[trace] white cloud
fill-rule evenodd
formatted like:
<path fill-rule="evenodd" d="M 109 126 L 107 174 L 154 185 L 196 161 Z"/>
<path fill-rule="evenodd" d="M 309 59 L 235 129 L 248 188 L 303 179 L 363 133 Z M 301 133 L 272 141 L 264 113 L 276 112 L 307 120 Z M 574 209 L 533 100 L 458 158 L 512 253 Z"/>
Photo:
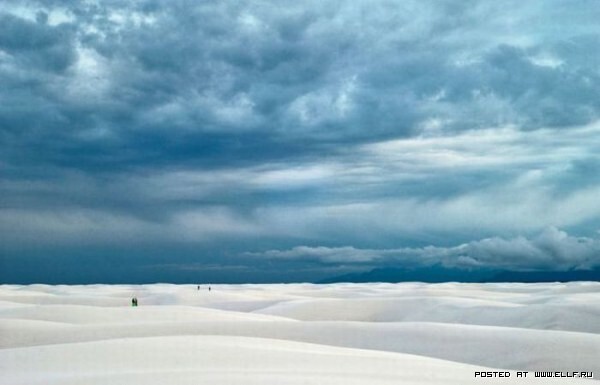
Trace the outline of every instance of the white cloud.
<path fill-rule="evenodd" d="M 96 51 L 78 45 L 76 50 L 78 59 L 75 63 L 69 70 L 71 77 L 69 77 L 66 89 L 69 97 L 77 103 L 88 104 L 98 103 L 98 101 L 103 101 L 104 96 L 110 91 L 112 83 L 111 75 L 110 62 Z"/>
<path fill-rule="evenodd" d="M 521 237 L 509 239 L 494 237 L 446 248 L 430 246 L 421 248 L 377 249 L 360 249 L 349 246 L 343 247 L 320 247 L 298 246 L 288 250 L 271 250 L 263 252 L 250 252 L 245 255 L 262 258 L 313 260 L 325 263 L 340 264 L 366 263 L 375 265 L 380 264 L 410 267 L 430 266 L 436 264 L 452 268 L 469 268 L 478 267 L 513 270 L 548 270 L 591 269 L 600 266 L 600 238 L 574 237 L 553 227 L 549 227 L 532 239 Z"/>
<path fill-rule="evenodd" d="M 397 139 L 364 145 L 362 149 L 366 155 L 383 164 L 389 164 L 398 168 L 404 166 L 416 171 L 435 169 L 443 170 L 448 169 L 456 170 L 474 168 L 485 170 L 501 167 L 544 167 L 597 156 L 597 150 L 600 146 L 600 121 L 587 125 L 565 129 L 540 129 L 533 131 L 523 131 L 514 126 L 498 127 L 470 131 L 449 135 L 425 136 L 403 139 Z M 427 124 L 431 125 L 440 120 L 432 120 Z"/>
<path fill-rule="evenodd" d="M 516 187 L 510 186 L 466 193 L 455 197 L 420 199 L 414 197 L 374 200 L 352 203 L 336 203 L 317 205 L 275 206 L 256 208 L 256 216 L 265 227 L 291 235 L 300 235 L 318 239 L 344 239 L 383 240 L 398 234 L 411 237 L 422 233 L 439 234 L 466 233 L 481 234 L 515 234 L 536 231 L 548 226 L 568 227 L 595 220 L 600 217 L 600 207 L 596 204 L 600 191 L 600 187 L 585 188 L 563 196 L 559 196 L 538 186 Z"/>

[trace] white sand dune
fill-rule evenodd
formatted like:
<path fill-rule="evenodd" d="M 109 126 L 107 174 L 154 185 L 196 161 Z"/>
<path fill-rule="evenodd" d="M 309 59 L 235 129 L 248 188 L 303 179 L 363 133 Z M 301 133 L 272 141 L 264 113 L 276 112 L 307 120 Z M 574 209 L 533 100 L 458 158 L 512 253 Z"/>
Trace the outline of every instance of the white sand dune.
<path fill-rule="evenodd" d="M 533 379 L 533 371 L 588 371 L 600 376 L 600 283 L 540 284 L 445 284 L 433 285 L 410 283 L 404 284 L 272 285 L 216 285 L 211 292 L 191 285 L 92 285 L 86 286 L 0 285 L 0 384 L 189 384 L 193 383 L 238 384 L 338 384 L 364 384 L 411 383 L 418 384 L 513 383 L 590 383 L 586 379 L 570 378 Z M 480 379 L 474 377 L 475 371 L 505 370 L 513 370 L 511 378 Z M 516 378 L 515 370 L 529 370 L 528 379 Z M 140 307 L 129 307 L 131 296 L 138 296 Z"/>
<path fill-rule="evenodd" d="M 176 337 L 135 338 L 6 350 L 0 352 L 1 368 L 5 382 L 16 385 L 27 384 L 190 384 L 361 384 L 457 384 L 482 383 L 471 374 L 482 368 L 423 357 L 355 349 L 349 349 L 279 340 L 241 337 L 193 336 Z M 495 383 L 508 384 L 511 379 L 495 379 Z M 583 384 L 585 380 L 570 380 L 574 384 Z M 545 383 L 532 379 L 524 383 Z"/>

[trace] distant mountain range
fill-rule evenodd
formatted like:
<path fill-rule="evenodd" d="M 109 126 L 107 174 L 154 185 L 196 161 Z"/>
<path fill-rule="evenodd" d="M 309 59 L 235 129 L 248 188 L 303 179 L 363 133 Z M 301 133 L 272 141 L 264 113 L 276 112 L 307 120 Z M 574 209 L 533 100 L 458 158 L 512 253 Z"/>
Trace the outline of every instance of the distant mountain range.
<path fill-rule="evenodd" d="M 342 275 L 333 277 L 323 280 L 317 283 L 364 282 L 424 282 L 428 283 L 455 282 L 557 282 L 582 281 L 600 281 L 600 270 L 574 270 L 561 272 L 557 271 L 535 271 L 527 272 L 479 270 L 471 271 L 456 269 L 450 269 L 438 265 L 434 266 L 414 269 L 384 268 L 377 268 L 369 271 Z"/>

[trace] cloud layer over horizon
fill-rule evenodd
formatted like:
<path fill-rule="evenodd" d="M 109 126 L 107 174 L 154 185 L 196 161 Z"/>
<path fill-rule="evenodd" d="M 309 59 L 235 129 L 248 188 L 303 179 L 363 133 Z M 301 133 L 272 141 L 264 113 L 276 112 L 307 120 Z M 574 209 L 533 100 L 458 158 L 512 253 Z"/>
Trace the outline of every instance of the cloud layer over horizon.
<path fill-rule="evenodd" d="M 407 260 L 418 265 L 431 256 L 452 267 L 467 263 L 488 268 L 557 270 L 598 266 L 597 232 L 600 228 L 600 49 L 599 4 L 594 1 L 503 2 L 414 1 L 361 3 L 302 1 L 284 6 L 275 2 L 115 1 L 7 1 L 0 5 L 0 239 L 2 281 L 9 280 L 12 267 L 40 257 L 94 262 L 88 252 L 146 265 L 246 267 L 258 278 L 266 266 L 277 262 L 268 253 L 306 251 L 280 271 L 284 280 L 305 268 L 307 277 L 360 260 L 401 263 L 404 252 L 415 251 Z"/>
<path fill-rule="evenodd" d="M 453 247 L 439 247 L 429 246 L 421 248 L 378 249 L 359 249 L 352 247 L 319 247 L 297 246 L 288 250 L 270 250 L 260 253 L 247 253 L 248 256 L 287 260 L 302 259 L 314 260 L 327 264 L 363 264 L 367 266 L 395 266 L 405 268 L 416 268 L 440 265 L 446 268 L 471 270 L 479 268 L 520 271 L 551 271 L 590 270 L 600 267 L 600 238 L 574 237 L 553 227 L 549 227 L 530 240 L 521 236 L 511 239 L 505 239 L 496 237 L 473 241 Z"/>

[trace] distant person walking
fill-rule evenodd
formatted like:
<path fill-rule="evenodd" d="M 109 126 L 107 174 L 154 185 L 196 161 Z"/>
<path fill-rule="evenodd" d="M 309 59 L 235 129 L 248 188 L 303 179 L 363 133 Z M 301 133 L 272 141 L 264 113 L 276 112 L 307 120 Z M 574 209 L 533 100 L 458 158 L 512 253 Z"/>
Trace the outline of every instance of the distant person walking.
<path fill-rule="evenodd" d="M 138 301 L 136 297 L 133 297 L 132 300 L 132 307 L 137 307 L 138 305 Z"/>
<path fill-rule="evenodd" d="M 200 285 L 198 285 L 197 288 L 198 292 L 200 289 Z"/>
<path fill-rule="evenodd" d="M 209 293 L 211 291 L 211 287 L 209 285 L 208 289 Z"/>

